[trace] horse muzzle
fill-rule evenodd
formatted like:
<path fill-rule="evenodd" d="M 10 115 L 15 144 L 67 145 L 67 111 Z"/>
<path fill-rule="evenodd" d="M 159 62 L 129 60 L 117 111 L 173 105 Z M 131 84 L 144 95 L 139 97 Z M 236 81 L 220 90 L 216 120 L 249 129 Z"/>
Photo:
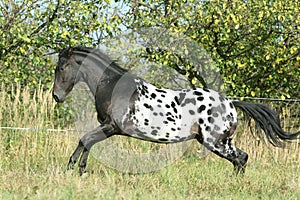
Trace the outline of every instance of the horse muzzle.
<path fill-rule="evenodd" d="M 57 103 L 61 103 L 65 101 L 65 99 L 66 95 L 61 94 L 57 92 L 56 93 L 53 89 L 52 95 L 54 99 Z"/>

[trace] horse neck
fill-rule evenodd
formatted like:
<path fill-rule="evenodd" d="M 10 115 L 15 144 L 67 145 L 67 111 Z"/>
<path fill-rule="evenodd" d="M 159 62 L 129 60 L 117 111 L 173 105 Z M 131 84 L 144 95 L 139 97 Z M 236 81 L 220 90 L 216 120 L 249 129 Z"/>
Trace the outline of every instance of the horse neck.
<path fill-rule="evenodd" d="M 104 70 L 101 70 L 101 68 L 94 65 L 86 65 L 80 68 L 80 72 L 82 75 L 83 80 L 88 86 L 93 95 L 95 96 L 97 88 L 98 85 L 102 78 L 103 78 Z"/>
<path fill-rule="evenodd" d="M 77 60 L 80 61 L 81 65 L 79 69 L 79 75 L 82 80 L 87 84 L 90 90 L 94 96 L 96 95 L 97 87 L 103 82 L 108 79 L 112 79 L 121 75 L 117 73 L 112 70 L 109 70 L 109 65 L 112 63 L 108 63 L 103 60 L 99 59 L 95 54 L 89 54 L 89 56 L 82 56 L 82 54 L 78 54 L 77 56 Z"/>

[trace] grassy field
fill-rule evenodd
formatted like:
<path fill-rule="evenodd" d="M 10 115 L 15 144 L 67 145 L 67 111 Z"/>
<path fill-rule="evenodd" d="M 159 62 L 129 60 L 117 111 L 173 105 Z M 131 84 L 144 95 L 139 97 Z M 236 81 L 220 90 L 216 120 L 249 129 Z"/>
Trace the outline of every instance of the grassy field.
<path fill-rule="evenodd" d="M 265 145 L 259 140 L 253 137 L 245 124 L 241 123 L 239 127 L 235 143 L 242 149 L 249 153 L 249 160 L 245 175 L 236 177 L 233 173 L 233 167 L 229 162 L 212 154 L 201 158 L 197 150 L 199 146 L 196 142 L 192 143 L 182 157 L 157 171 L 137 174 L 121 172 L 105 165 L 95 155 L 89 157 L 87 170 L 89 172 L 80 178 L 76 168 L 74 172 L 66 171 L 66 166 L 70 155 L 76 146 L 80 135 L 74 132 L 60 132 L 41 130 L 16 130 L 0 129 L 0 199 L 300 199 L 300 145 L 296 143 L 288 144 L 286 149 L 275 148 L 269 145 Z M 0 126 L 6 126 L 56 129 L 54 114 L 55 104 L 51 97 L 51 93 L 40 90 L 31 95 L 27 88 L 13 90 L 9 96 L 5 91 L 9 89 L 2 86 L 0 93 Z M 165 146 L 122 137 L 115 137 L 110 140 L 115 145 L 141 154 L 154 149 L 164 148 Z M 287 126 L 294 126 L 298 131 L 299 129 L 290 118 L 286 117 L 283 122 Z M 107 157 L 114 156 L 108 152 Z M 66 129 L 74 129 L 72 125 Z M 94 154 L 98 152 L 94 150 Z"/>

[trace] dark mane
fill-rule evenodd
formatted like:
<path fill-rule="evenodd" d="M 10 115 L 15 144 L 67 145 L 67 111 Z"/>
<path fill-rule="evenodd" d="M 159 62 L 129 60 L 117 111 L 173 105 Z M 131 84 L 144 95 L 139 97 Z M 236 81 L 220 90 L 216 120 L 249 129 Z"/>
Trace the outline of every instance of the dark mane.
<path fill-rule="evenodd" d="M 59 58 L 63 57 L 64 58 L 69 59 L 72 54 L 78 52 L 85 54 L 85 57 L 89 56 L 92 57 L 94 56 L 102 62 L 108 66 L 108 68 L 118 73 L 119 74 L 123 74 L 129 71 L 123 68 L 114 60 L 110 59 L 110 57 L 105 54 L 100 50 L 95 48 L 79 46 L 76 47 L 71 47 L 63 49 L 59 54 Z"/>

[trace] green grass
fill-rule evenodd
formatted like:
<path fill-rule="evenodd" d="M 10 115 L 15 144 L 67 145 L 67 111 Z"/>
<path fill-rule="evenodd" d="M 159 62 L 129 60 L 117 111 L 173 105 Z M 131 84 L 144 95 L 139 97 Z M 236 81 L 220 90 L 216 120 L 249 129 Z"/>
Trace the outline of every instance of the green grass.
<path fill-rule="evenodd" d="M 244 176 L 235 176 L 232 165 L 227 161 L 212 154 L 201 159 L 196 152 L 199 147 L 197 143 L 193 142 L 183 156 L 166 167 L 154 172 L 137 174 L 123 173 L 107 166 L 94 156 L 90 156 L 88 161 L 87 172 L 84 176 L 80 177 L 76 169 L 72 171 L 66 171 L 66 167 L 69 157 L 76 146 L 79 138 L 78 133 L 66 132 L 32 131 L 8 130 L 0 129 L 0 199 L 144 199 L 300 199 L 300 144 L 292 143 L 285 149 L 275 148 L 269 145 L 264 145 L 250 134 L 248 128 L 243 131 L 244 125 L 240 124 L 236 141 L 237 146 L 249 153 L 248 165 Z M 17 90 L 10 96 L 6 92 L 2 85 L 0 96 L 0 126 L 35 127 L 54 128 L 55 118 L 53 114 L 55 104 L 51 98 L 50 92 L 36 91 L 35 98 L 31 98 L 27 89 Z M 117 136 L 111 139 L 114 144 L 137 153 L 143 153 L 155 149 L 159 149 L 165 146 Z M 97 146 L 92 153 L 96 153 Z M 109 152 L 107 157 L 112 156 Z"/>

